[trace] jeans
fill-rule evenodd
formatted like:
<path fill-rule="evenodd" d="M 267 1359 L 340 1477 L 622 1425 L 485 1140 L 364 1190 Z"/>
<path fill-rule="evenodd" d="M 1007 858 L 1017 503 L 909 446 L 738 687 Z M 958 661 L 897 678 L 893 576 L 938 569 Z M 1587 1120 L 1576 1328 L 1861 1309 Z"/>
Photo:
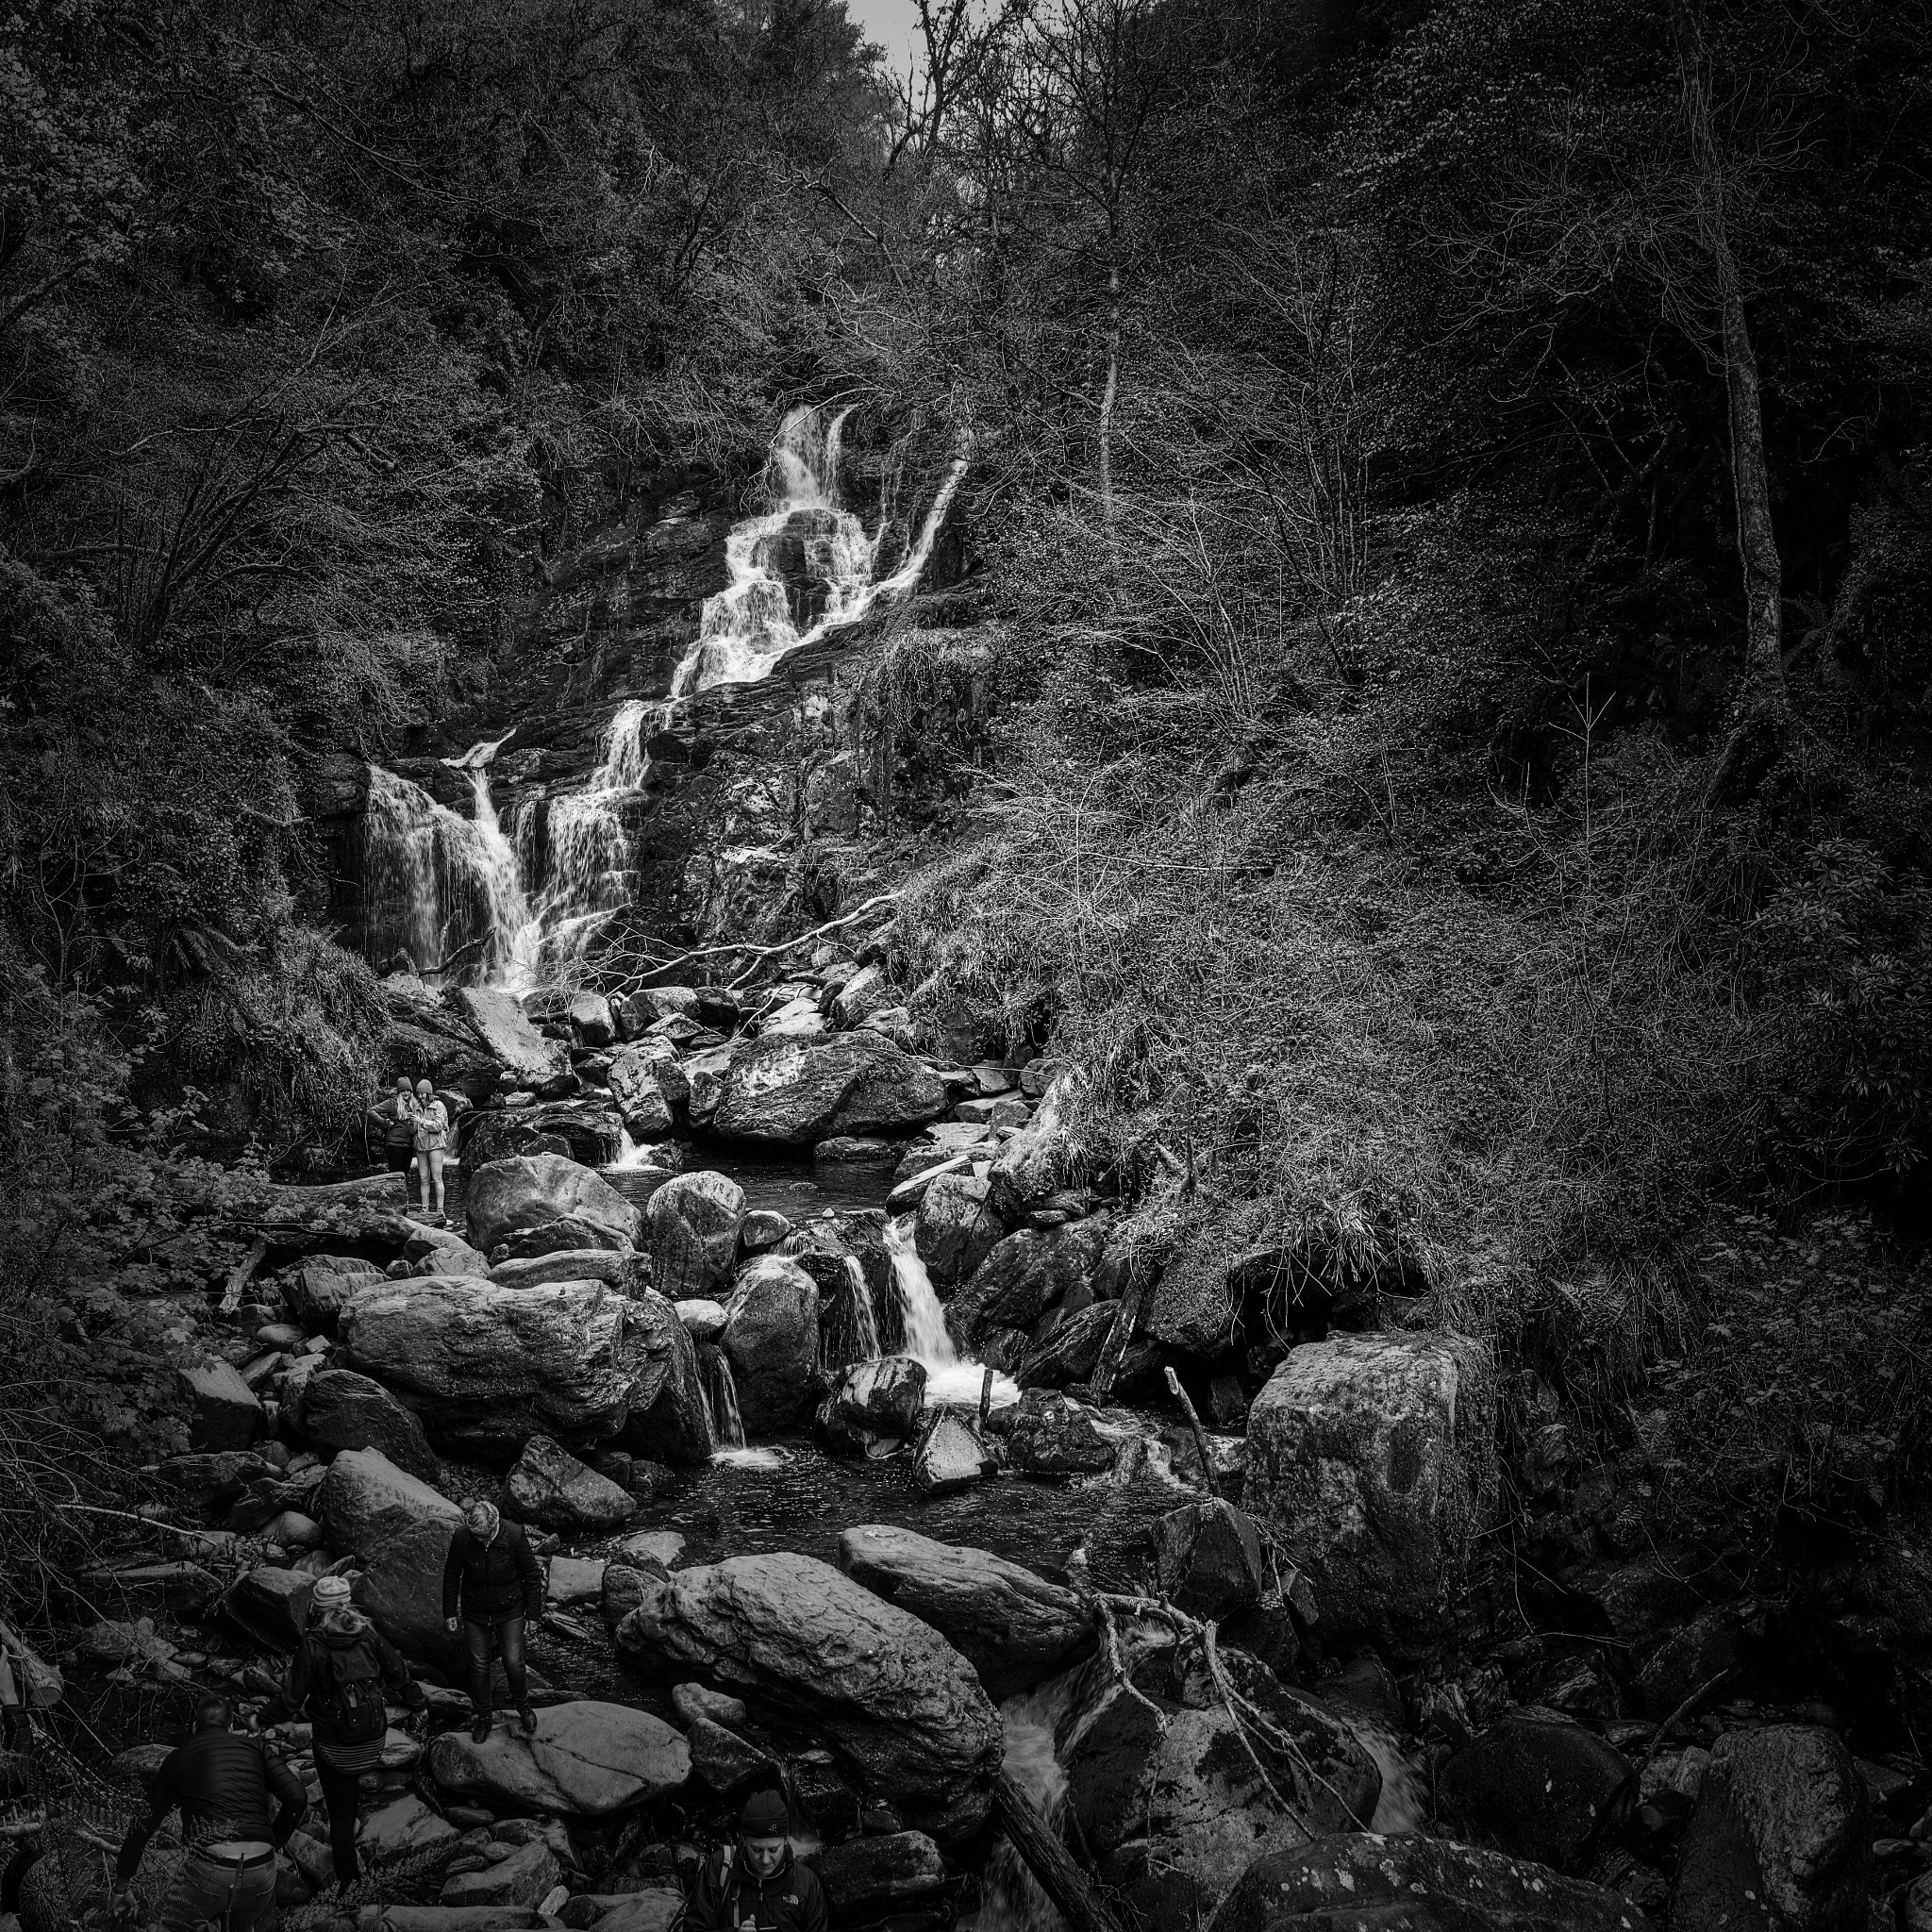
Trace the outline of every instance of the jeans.
<path fill-rule="evenodd" d="M 184 1857 L 178 1874 L 160 1907 L 159 1924 L 165 1932 L 200 1932 L 209 1919 L 219 1920 L 226 1913 L 226 1932 L 268 1932 L 279 1924 L 275 1898 L 276 1868 L 273 1859 L 245 1872 L 191 1852 Z"/>
<path fill-rule="evenodd" d="M 479 1622 L 466 1616 L 464 1624 L 471 1700 L 478 1716 L 489 1716 L 492 1703 L 491 1676 L 492 1639 L 495 1655 L 502 1660 L 514 1706 L 521 1711 L 529 1705 L 525 1662 L 525 1614 L 520 1612 L 490 1622 Z"/>
<path fill-rule="evenodd" d="M 344 1887 L 355 1882 L 359 1874 L 357 1842 L 358 1774 L 343 1771 L 328 1764 L 318 1751 L 314 1761 L 328 1823 L 328 1837 L 337 1882 Z"/>

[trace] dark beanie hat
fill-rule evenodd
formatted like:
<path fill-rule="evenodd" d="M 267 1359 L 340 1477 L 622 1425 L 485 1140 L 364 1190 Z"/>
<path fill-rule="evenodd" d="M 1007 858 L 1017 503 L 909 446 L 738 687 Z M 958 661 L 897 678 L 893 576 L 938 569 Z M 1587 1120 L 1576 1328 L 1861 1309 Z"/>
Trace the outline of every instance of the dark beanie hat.
<path fill-rule="evenodd" d="M 781 1837 L 789 1834 L 790 1821 L 789 1807 L 783 1794 L 776 1790 L 768 1788 L 756 1792 L 746 1802 L 740 1815 L 739 1829 L 745 1837 Z"/>

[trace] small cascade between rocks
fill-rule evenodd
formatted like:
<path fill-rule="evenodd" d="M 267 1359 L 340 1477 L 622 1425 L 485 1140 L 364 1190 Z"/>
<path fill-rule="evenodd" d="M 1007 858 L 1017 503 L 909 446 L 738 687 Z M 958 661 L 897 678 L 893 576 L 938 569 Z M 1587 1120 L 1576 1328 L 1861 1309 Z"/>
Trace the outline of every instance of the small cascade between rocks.
<path fill-rule="evenodd" d="M 855 1323 L 862 1359 L 879 1359 L 882 1354 L 881 1339 L 877 1316 L 870 1287 L 862 1266 L 857 1257 L 846 1256 L 844 1267 L 852 1285 L 852 1302 Z"/>
<path fill-rule="evenodd" d="M 784 1459 L 777 1450 L 747 1446 L 733 1374 L 729 1360 L 716 1344 L 706 1344 L 699 1349 L 700 1389 L 714 1444 L 712 1460 L 762 1468 L 776 1466 Z"/>
<path fill-rule="evenodd" d="M 1391 1836 L 1423 1829 L 1428 1818 L 1427 1792 L 1419 1769 L 1403 1754 L 1398 1738 L 1388 1728 L 1350 1714 L 1346 1720 L 1356 1738 L 1374 1762 L 1381 1776 L 1381 1791 L 1369 1829 Z"/>
<path fill-rule="evenodd" d="M 1071 1709 L 1082 1673 L 1076 1669 L 1008 1700 L 1000 1707 L 1006 1740 L 1003 1764 L 1050 1828 L 1058 1831 L 1067 1798 L 1068 1779 L 1055 1746 L 1058 1729 Z M 1010 1843 L 1002 1836 L 992 1851 L 982 1883 L 981 1904 L 974 1913 L 959 1922 L 959 1932 L 1065 1932 L 1065 1921 Z"/>
<path fill-rule="evenodd" d="M 926 1397 L 929 1403 L 977 1406 L 985 1374 L 985 1365 L 959 1354 L 948 1330 L 944 1311 L 914 1243 L 912 1216 L 887 1222 L 883 1239 L 891 1259 L 896 1290 L 903 1313 L 906 1352 L 921 1362 L 926 1373 Z M 1019 1388 L 1009 1376 L 994 1373 L 992 1404 L 1002 1407 L 1019 1401 Z"/>

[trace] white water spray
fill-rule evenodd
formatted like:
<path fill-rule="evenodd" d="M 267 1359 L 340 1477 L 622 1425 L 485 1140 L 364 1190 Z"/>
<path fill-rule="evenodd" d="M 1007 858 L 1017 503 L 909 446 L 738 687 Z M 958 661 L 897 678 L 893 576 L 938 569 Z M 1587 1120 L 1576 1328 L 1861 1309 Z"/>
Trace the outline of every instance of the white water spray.
<path fill-rule="evenodd" d="M 920 1361 L 926 1371 L 926 1400 L 932 1404 L 977 1405 L 986 1371 L 984 1365 L 959 1354 L 947 1328 L 944 1311 L 914 1243 L 912 1216 L 887 1223 L 883 1239 L 892 1262 L 895 1285 L 903 1313 L 907 1353 Z M 1019 1401 L 1020 1391 L 1011 1377 L 994 1373 L 991 1405 L 1004 1407 Z"/>
<path fill-rule="evenodd" d="M 882 1353 L 880 1332 L 870 1286 L 861 1264 L 857 1257 L 848 1255 L 844 1260 L 844 1267 L 852 1286 L 852 1303 L 861 1359 L 878 1359 Z"/>

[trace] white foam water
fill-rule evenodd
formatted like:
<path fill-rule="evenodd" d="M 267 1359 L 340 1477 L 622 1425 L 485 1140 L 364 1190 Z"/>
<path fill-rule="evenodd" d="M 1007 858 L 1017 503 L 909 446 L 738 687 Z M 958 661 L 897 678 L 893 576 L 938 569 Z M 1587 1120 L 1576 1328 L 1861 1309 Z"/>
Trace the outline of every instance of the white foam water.
<path fill-rule="evenodd" d="M 892 1262 L 895 1286 L 903 1313 L 906 1352 L 921 1362 L 926 1373 L 925 1400 L 932 1405 L 976 1406 L 982 1393 L 986 1366 L 959 1354 L 949 1332 L 942 1307 L 914 1243 L 912 1216 L 905 1216 L 887 1223 L 883 1239 Z M 991 1406 L 1006 1407 L 1019 1402 L 1020 1391 L 1012 1377 L 994 1372 Z"/>

